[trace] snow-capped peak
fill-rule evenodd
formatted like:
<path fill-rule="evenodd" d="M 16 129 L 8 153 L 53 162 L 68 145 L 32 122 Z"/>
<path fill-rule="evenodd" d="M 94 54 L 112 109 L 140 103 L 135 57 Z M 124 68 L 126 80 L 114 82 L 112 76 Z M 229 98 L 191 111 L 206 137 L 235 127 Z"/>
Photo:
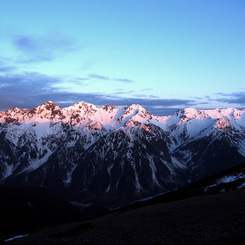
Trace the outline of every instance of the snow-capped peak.
<path fill-rule="evenodd" d="M 181 124 L 185 125 L 190 132 L 199 131 L 199 129 L 207 127 L 212 124 L 218 129 L 231 124 L 232 119 L 235 128 L 245 127 L 245 110 L 238 110 L 234 108 L 207 110 L 198 110 L 194 108 L 187 108 L 183 110 L 179 110 L 171 116 L 158 117 L 151 114 L 139 104 L 133 104 L 125 108 L 118 109 L 111 105 L 105 105 L 100 107 L 100 108 L 93 104 L 87 103 L 83 101 L 77 103 L 71 106 L 65 108 L 61 108 L 52 101 L 49 101 L 37 106 L 33 110 L 15 108 L 11 110 L 8 110 L 0 113 L 0 121 L 3 121 L 15 123 L 26 122 L 35 122 L 62 121 L 78 127 L 84 127 L 90 124 L 97 125 L 102 124 L 98 128 L 103 128 L 107 129 L 119 128 L 123 126 L 135 125 L 135 123 L 129 123 L 129 121 L 145 124 L 151 123 L 165 130 L 169 130 L 169 128 L 174 128 Z M 221 118 L 223 120 L 216 121 Z M 194 130 L 194 128 L 198 128 L 198 130 Z"/>
<path fill-rule="evenodd" d="M 41 105 L 34 108 L 35 109 L 37 110 L 35 111 L 44 110 L 51 110 L 55 108 L 59 109 L 61 108 L 54 103 L 55 102 L 49 101 L 47 102 L 46 102 L 42 104 Z"/>
<path fill-rule="evenodd" d="M 138 104 L 132 104 L 131 106 L 127 107 L 125 111 L 122 116 L 118 118 L 118 121 L 124 124 L 125 123 L 129 120 L 132 119 L 134 121 L 140 122 L 140 123 L 148 121 L 151 117 L 149 113 L 141 106 Z"/>
<path fill-rule="evenodd" d="M 73 105 L 69 107 L 67 107 L 68 110 L 68 108 L 72 109 L 76 109 L 91 108 L 98 108 L 93 104 L 82 101 L 80 102 L 78 102 Z"/>
<path fill-rule="evenodd" d="M 25 118 L 26 119 L 35 118 L 35 121 L 44 120 L 59 120 L 62 113 L 61 112 L 61 108 L 53 102 L 51 100 L 40 105 L 35 107 L 33 110 L 29 111 Z"/>
<path fill-rule="evenodd" d="M 192 108 L 187 108 L 185 109 L 184 110 L 184 117 L 188 119 L 192 119 L 197 117 L 198 113 L 199 111 L 199 113 L 201 112 L 196 109 Z"/>

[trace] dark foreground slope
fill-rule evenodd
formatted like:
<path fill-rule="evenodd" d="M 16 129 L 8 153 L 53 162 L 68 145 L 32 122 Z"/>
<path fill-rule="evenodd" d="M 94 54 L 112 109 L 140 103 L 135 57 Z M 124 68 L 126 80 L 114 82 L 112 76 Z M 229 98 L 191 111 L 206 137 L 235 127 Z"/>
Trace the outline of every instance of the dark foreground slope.
<path fill-rule="evenodd" d="M 34 232 L 41 229 L 70 222 L 81 220 L 83 216 L 82 212 L 77 208 L 54 195 L 41 188 L 32 186 L 26 187 L 21 187 L 16 188 L 6 187 L 0 187 L 0 243 L 3 239 L 20 234 Z"/>
<path fill-rule="evenodd" d="M 238 190 L 217 194 L 194 197 L 177 201 L 147 206 L 134 209 L 129 209 L 124 212 L 118 212 L 96 219 L 85 222 L 69 224 L 33 234 L 21 239 L 14 240 L 7 244 L 107 244 L 245 244 L 245 190 Z"/>
<path fill-rule="evenodd" d="M 123 207 L 102 218 L 91 220 L 87 219 L 104 214 L 109 210 L 93 206 L 82 211 L 74 210 L 66 203 L 55 197 L 48 195 L 44 190 L 37 188 L 1 189 L 1 226 L 12 231 L 13 236 L 17 234 L 25 234 L 44 228 L 44 224 L 47 226 L 78 220 L 88 220 L 80 223 L 68 224 L 62 227 L 58 227 L 28 236 L 24 239 L 18 239 L 12 242 L 15 244 L 65 244 L 69 242 L 71 244 L 143 244 L 194 244 L 198 243 L 225 244 L 230 244 L 233 242 L 237 244 L 244 242 L 245 208 L 244 202 L 245 200 L 245 164 L 238 166 L 211 177 L 202 180 L 183 188 L 154 198 L 149 200 L 136 203 Z M 3 209 L 3 201 L 10 203 Z M 19 229 L 25 226 L 29 229 Z M 17 224 L 18 232 L 16 233 L 16 225 Z M 9 232 L 7 238 L 11 237 Z M 1 232 L 5 232 L 2 228 Z"/>

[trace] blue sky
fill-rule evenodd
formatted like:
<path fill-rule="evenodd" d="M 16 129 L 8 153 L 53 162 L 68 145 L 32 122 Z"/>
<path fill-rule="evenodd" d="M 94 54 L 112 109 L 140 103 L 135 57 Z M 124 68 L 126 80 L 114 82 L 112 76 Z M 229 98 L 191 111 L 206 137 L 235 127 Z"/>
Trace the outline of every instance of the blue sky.
<path fill-rule="evenodd" d="M 168 113 L 178 108 L 194 107 L 199 108 L 223 108 L 230 107 L 245 108 L 245 1 L 241 0 L 132 0 L 52 0 L 48 1 L 34 0 L 0 0 L 0 110 L 5 110 L 16 106 L 22 108 L 32 108 L 46 101 L 51 100 L 63 107 L 73 104 L 79 101 L 85 101 L 98 105 L 111 104 L 115 106 L 125 106 L 134 103 L 139 103 L 151 112 L 160 115 Z"/>

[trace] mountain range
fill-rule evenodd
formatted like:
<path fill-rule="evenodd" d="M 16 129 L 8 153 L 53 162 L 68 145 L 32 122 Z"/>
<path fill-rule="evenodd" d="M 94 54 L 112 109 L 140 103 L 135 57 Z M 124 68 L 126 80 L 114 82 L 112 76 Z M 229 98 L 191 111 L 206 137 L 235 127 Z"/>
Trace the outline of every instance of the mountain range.
<path fill-rule="evenodd" d="M 0 184 L 10 186 L 32 185 L 43 187 L 77 205 L 84 206 L 92 204 L 101 205 L 112 208 L 181 188 L 193 182 L 220 172 L 245 162 L 245 110 L 238 110 L 234 108 L 209 110 L 198 110 L 191 108 L 176 111 L 172 116 L 155 116 L 146 111 L 142 106 L 134 104 L 128 107 L 118 108 L 108 105 L 100 107 L 84 102 L 80 102 L 66 108 L 61 108 L 53 102 L 49 101 L 31 110 L 15 108 L 4 112 L 0 112 Z"/>

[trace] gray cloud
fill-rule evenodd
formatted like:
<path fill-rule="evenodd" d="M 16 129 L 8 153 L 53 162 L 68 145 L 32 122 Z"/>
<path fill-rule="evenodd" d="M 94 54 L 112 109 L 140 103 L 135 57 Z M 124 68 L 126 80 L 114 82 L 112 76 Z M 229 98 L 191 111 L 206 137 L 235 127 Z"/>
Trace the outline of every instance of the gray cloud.
<path fill-rule="evenodd" d="M 210 96 L 205 97 L 203 101 L 200 101 L 200 98 L 182 99 L 178 99 L 174 98 L 170 99 L 162 99 L 153 95 L 145 95 L 143 91 L 128 91 L 126 94 L 125 91 L 118 91 L 110 95 L 103 93 L 95 93 L 69 92 L 69 88 L 59 88 L 59 84 L 65 84 L 65 81 L 58 77 L 52 77 L 37 73 L 26 72 L 21 74 L 10 74 L 4 72 L 15 68 L 1 66 L 0 62 L 0 71 L 1 73 L 1 67 L 3 72 L 0 76 L 0 110 L 2 111 L 16 107 L 23 108 L 27 108 L 31 109 L 40 104 L 50 100 L 55 102 L 61 107 L 69 106 L 80 101 L 88 102 L 99 106 L 107 104 L 110 104 L 114 106 L 127 106 L 133 104 L 139 104 L 146 108 L 151 113 L 157 115 L 170 115 L 178 109 L 182 109 L 188 107 L 194 107 L 198 104 L 208 105 L 210 101 L 215 102 L 219 102 L 231 104 L 238 104 L 240 108 L 245 105 L 245 92 L 238 92 L 229 94 L 225 93 L 216 94 L 212 99 Z M 86 86 L 86 80 L 93 79 L 88 77 L 82 78 L 76 77 L 70 81 Z M 132 95 L 129 98 L 124 98 L 130 94 Z"/>
<path fill-rule="evenodd" d="M 223 98 L 216 99 L 216 101 L 223 102 L 230 104 L 238 104 L 242 106 L 244 106 L 245 104 L 245 92 L 237 92 L 229 94 L 225 93 L 218 93 L 217 95 L 221 96 Z"/>
<path fill-rule="evenodd" d="M 149 98 L 143 96 L 140 98 L 125 98 L 120 96 L 103 94 L 101 93 L 80 93 L 68 92 L 57 88 L 59 83 L 62 82 L 60 78 L 51 77 L 37 73 L 22 73 L 24 74 L 6 75 L 0 75 L 0 110 L 2 111 L 16 107 L 23 108 L 27 108 L 31 109 L 38 105 L 47 101 L 53 101 L 61 107 L 69 106 L 80 101 L 88 102 L 99 106 L 107 104 L 110 104 L 114 106 L 127 106 L 133 104 L 140 104 L 147 109 L 150 113 L 162 115 L 165 109 L 158 110 L 157 106 L 165 107 L 172 106 L 181 107 L 181 108 L 193 105 L 196 101 L 192 100 L 170 99 L 163 99 Z"/>
<path fill-rule="evenodd" d="M 24 51 L 34 51 L 40 48 L 39 46 L 38 48 L 37 42 L 37 40 L 36 42 L 33 38 L 26 36 L 18 36 L 14 38 L 14 45 L 18 48 Z"/>
<path fill-rule="evenodd" d="M 51 34 L 42 37 L 36 38 L 26 35 L 16 35 L 13 39 L 13 43 L 16 48 L 23 54 L 17 60 L 18 63 L 26 63 L 37 62 L 50 61 L 54 59 L 59 55 L 66 52 L 76 50 L 74 42 L 71 38 L 60 34 L 54 33 L 53 35 Z"/>
<path fill-rule="evenodd" d="M 208 105 L 210 103 L 207 101 L 198 102 L 200 101 L 196 102 L 196 104 L 203 105 Z"/>
<path fill-rule="evenodd" d="M 16 70 L 16 68 L 12 66 L 1 66 L 1 63 L 0 65 L 0 73 L 6 73 L 11 72 L 15 70 Z"/>
<path fill-rule="evenodd" d="M 25 108 L 29 108 L 38 103 L 42 101 L 37 98 L 49 93 L 53 90 L 52 86 L 58 82 L 58 79 L 49 77 L 38 73 L 25 73 L 17 75 L 0 75 L 0 109 L 3 110 L 15 107 Z"/>

